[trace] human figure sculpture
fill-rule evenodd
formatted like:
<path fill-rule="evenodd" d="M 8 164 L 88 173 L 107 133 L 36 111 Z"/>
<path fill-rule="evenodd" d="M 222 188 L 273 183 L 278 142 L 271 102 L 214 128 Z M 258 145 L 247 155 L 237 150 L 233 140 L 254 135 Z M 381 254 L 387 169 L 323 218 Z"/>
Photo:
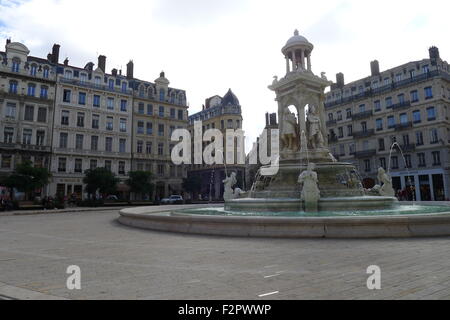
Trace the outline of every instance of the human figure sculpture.
<path fill-rule="evenodd" d="M 305 209 L 308 211 L 312 211 L 317 210 L 318 206 L 318 202 L 320 198 L 320 191 L 318 187 L 318 177 L 316 172 L 314 171 L 315 167 L 315 163 L 309 163 L 307 169 L 300 174 L 298 179 L 298 183 L 302 184 L 303 186 L 301 194 L 301 199 L 305 204 Z"/>
<path fill-rule="evenodd" d="M 378 179 L 380 184 L 379 185 L 374 187 L 374 189 L 377 189 L 380 195 L 383 196 L 393 197 L 395 196 L 395 192 L 392 186 L 392 181 L 391 177 L 387 174 L 384 168 L 380 167 L 378 170 Z"/>
<path fill-rule="evenodd" d="M 281 138 L 283 145 L 283 150 L 297 151 L 299 146 L 298 145 L 297 119 L 295 115 L 287 108 L 286 108 L 283 115 L 283 124 Z"/>
<path fill-rule="evenodd" d="M 237 183 L 236 174 L 235 172 L 232 172 L 230 176 L 231 177 L 227 177 L 223 180 L 224 186 L 224 193 L 223 197 L 225 201 L 227 201 L 233 199 L 234 199 L 234 195 L 233 188 Z"/>
<path fill-rule="evenodd" d="M 323 135 L 321 129 L 321 120 L 318 114 L 316 107 L 312 104 L 309 109 L 308 116 L 307 115 L 308 136 L 308 140 L 311 149 L 315 149 L 322 148 L 324 145 L 324 140 Z"/>

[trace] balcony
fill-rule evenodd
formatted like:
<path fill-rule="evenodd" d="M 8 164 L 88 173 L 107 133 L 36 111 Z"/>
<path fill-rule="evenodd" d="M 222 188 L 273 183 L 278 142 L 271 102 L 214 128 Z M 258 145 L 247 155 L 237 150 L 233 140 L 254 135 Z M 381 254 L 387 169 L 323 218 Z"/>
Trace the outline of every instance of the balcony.
<path fill-rule="evenodd" d="M 337 124 L 337 120 L 335 119 L 331 120 L 330 120 L 326 122 L 326 126 L 330 126 L 335 125 Z"/>
<path fill-rule="evenodd" d="M 376 155 L 376 149 L 370 149 L 372 150 L 367 150 L 363 151 L 355 152 L 354 156 L 357 158 L 368 158 L 372 157 Z"/>
<path fill-rule="evenodd" d="M 353 137 L 356 139 L 367 138 L 373 136 L 375 134 L 375 130 L 373 129 L 369 130 L 363 131 L 353 133 Z"/>
<path fill-rule="evenodd" d="M 373 111 L 371 110 L 367 111 L 358 113 L 352 115 L 352 119 L 355 120 L 359 120 L 371 117 L 373 115 Z"/>
<path fill-rule="evenodd" d="M 395 131 L 399 131 L 408 129 L 412 128 L 413 125 L 412 122 L 405 122 L 407 123 L 402 123 L 395 125 Z"/>
<path fill-rule="evenodd" d="M 402 145 L 400 146 L 402 151 L 406 153 L 413 152 L 416 150 L 416 144 L 410 144 L 406 145 Z"/>
<path fill-rule="evenodd" d="M 122 88 L 110 87 L 106 85 L 92 83 L 85 81 L 81 81 L 74 79 L 69 79 L 61 76 L 60 81 L 62 83 L 70 84 L 86 88 L 96 89 L 99 90 L 106 91 L 128 95 L 132 95 L 132 89 L 128 89 L 124 90 Z"/>
<path fill-rule="evenodd" d="M 22 151 L 39 152 L 50 153 L 51 151 L 51 147 L 49 146 L 43 146 L 27 144 L 7 143 L 0 143 L 0 149 L 8 150 L 13 151 Z"/>
<path fill-rule="evenodd" d="M 411 106 L 411 102 L 409 101 L 403 101 L 403 102 L 395 104 L 391 106 L 393 110 L 399 110 L 405 108 L 407 108 Z"/>

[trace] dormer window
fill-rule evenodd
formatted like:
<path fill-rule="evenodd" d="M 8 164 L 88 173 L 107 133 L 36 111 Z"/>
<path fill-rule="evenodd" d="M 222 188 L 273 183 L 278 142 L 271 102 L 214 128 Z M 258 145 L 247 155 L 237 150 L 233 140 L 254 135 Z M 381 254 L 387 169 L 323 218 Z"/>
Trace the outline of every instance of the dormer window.
<path fill-rule="evenodd" d="M 37 70 L 37 66 L 33 64 L 34 65 L 31 65 L 30 71 L 30 75 L 32 76 L 36 76 Z"/>
<path fill-rule="evenodd" d="M 15 58 L 12 61 L 12 72 L 16 72 L 17 73 L 19 72 L 20 64 L 20 60 Z"/>
<path fill-rule="evenodd" d="M 165 91 L 164 89 L 160 89 L 159 94 L 159 100 L 161 101 L 165 101 Z"/>
<path fill-rule="evenodd" d="M 125 82 L 122 82 L 122 92 L 124 92 L 124 94 L 127 90 L 127 82 L 123 81 Z"/>
<path fill-rule="evenodd" d="M 45 67 L 43 70 L 43 78 L 49 78 L 49 68 Z"/>
<path fill-rule="evenodd" d="M 83 83 L 87 82 L 87 75 L 85 73 L 81 73 L 80 76 L 80 82 Z"/>
<path fill-rule="evenodd" d="M 95 85 L 98 86 L 102 85 L 101 84 L 101 77 L 97 76 L 96 76 L 94 80 L 95 81 Z"/>
<path fill-rule="evenodd" d="M 64 74 L 65 78 L 70 79 L 72 79 L 73 74 L 72 71 L 68 70 L 66 70 Z"/>
<path fill-rule="evenodd" d="M 109 79 L 108 83 L 109 89 L 113 90 L 114 89 L 115 83 L 114 79 Z"/>

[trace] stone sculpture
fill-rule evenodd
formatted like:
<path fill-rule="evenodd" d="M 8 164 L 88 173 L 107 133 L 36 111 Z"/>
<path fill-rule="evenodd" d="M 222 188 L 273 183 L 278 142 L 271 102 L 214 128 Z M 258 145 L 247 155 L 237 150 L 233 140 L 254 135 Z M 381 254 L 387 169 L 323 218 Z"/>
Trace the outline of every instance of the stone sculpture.
<path fill-rule="evenodd" d="M 237 184 L 236 173 L 234 172 L 232 172 L 230 176 L 225 178 L 227 179 L 223 180 L 224 186 L 224 193 L 223 197 L 225 201 L 227 201 L 235 198 L 234 192 L 233 191 L 233 187 Z"/>
<path fill-rule="evenodd" d="M 318 177 L 316 172 L 314 171 L 315 167 L 315 163 L 311 163 L 307 165 L 307 169 L 300 174 L 298 179 L 298 183 L 302 184 L 303 186 L 301 194 L 301 199 L 305 204 L 305 211 L 312 211 L 317 210 L 318 206 L 318 202 L 320 198 L 320 191 L 318 187 Z"/>
<path fill-rule="evenodd" d="M 392 180 L 391 178 L 381 166 L 378 170 L 378 178 L 380 185 L 374 187 L 377 188 L 378 186 L 378 191 L 381 196 L 395 197 L 395 192 L 392 186 Z"/>
<path fill-rule="evenodd" d="M 292 113 L 287 107 L 284 112 L 283 119 L 283 124 L 282 129 L 281 138 L 283 145 L 283 150 L 288 151 L 298 151 L 299 147 L 298 142 L 298 138 L 297 119 L 294 113 Z"/>
<path fill-rule="evenodd" d="M 321 129 L 321 120 L 317 110 L 315 106 L 311 105 L 308 112 L 307 121 L 308 131 L 307 129 L 308 135 L 308 140 L 310 147 L 313 151 L 314 149 L 323 148 L 324 144 L 324 140 Z"/>

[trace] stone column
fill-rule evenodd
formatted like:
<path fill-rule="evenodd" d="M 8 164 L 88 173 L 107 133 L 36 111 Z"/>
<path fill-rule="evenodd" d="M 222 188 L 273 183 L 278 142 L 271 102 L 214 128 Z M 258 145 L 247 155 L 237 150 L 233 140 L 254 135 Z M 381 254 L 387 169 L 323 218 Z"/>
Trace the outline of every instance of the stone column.
<path fill-rule="evenodd" d="M 307 55 L 307 70 L 310 71 L 311 71 L 311 57 L 309 52 Z"/>
<path fill-rule="evenodd" d="M 286 73 L 289 73 L 290 71 L 290 63 L 289 58 L 290 57 L 286 56 Z"/>
<path fill-rule="evenodd" d="M 434 188 L 432 176 L 432 174 L 429 174 L 430 191 L 431 195 L 431 200 L 434 201 L 435 201 Z"/>
<path fill-rule="evenodd" d="M 304 50 L 301 50 L 301 65 L 302 69 L 305 69 L 304 61 L 305 57 L 305 53 Z"/>
<path fill-rule="evenodd" d="M 295 49 L 293 52 L 292 50 L 292 55 L 293 67 L 293 71 L 296 71 L 297 69 L 297 62 L 295 53 Z"/>

